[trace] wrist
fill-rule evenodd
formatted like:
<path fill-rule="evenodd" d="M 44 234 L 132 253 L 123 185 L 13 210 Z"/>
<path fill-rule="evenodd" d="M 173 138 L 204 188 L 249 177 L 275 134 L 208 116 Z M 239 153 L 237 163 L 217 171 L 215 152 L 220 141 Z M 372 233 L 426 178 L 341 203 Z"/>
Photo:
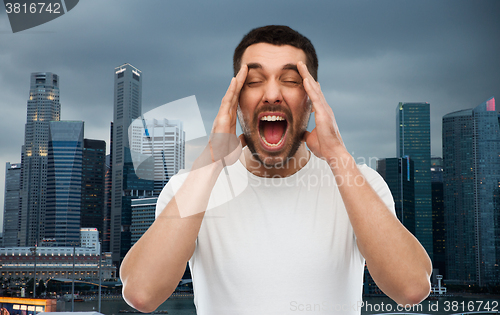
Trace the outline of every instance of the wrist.
<path fill-rule="evenodd" d="M 351 154 L 344 149 L 343 149 L 341 150 L 340 150 L 334 155 L 326 159 L 326 160 L 328 164 L 334 173 L 335 172 L 344 169 L 349 169 L 357 166 L 354 159 Z"/>

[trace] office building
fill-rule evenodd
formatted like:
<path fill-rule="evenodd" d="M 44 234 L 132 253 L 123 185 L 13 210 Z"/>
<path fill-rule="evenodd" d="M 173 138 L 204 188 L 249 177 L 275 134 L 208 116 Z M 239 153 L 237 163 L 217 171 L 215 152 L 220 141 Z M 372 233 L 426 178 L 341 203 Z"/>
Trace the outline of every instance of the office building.
<path fill-rule="evenodd" d="M 403 225 L 413 234 L 415 234 L 415 215 L 414 192 L 414 162 L 408 157 L 404 158 L 391 158 L 381 159 L 377 161 L 377 171 L 385 180 L 392 194 L 395 204 L 396 215 Z"/>
<path fill-rule="evenodd" d="M 81 238 L 79 242 L 82 246 L 74 247 L 41 246 L 33 247 L 20 247 L 0 248 L 0 277 L 7 278 L 18 278 L 33 277 L 36 268 L 36 279 L 62 278 L 93 279 L 99 279 L 99 271 L 101 269 L 102 279 L 114 278 L 116 273 L 116 267 L 112 266 L 111 253 L 103 253 L 101 256 L 101 249 L 98 240 L 98 232 L 96 228 L 83 228 L 81 231 Z M 99 265 L 99 257 L 101 257 L 101 262 Z M 75 265 L 73 270 L 73 262 Z"/>
<path fill-rule="evenodd" d="M 433 242 L 433 254 L 434 252 L 433 265 L 434 272 L 433 276 L 437 276 L 439 274 L 446 278 L 446 269 L 445 262 L 446 258 L 445 253 L 446 248 L 445 245 L 445 234 L 444 211 L 443 176 L 443 160 L 439 157 L 431 157 L 431 177 L 432 199 L 432 210 Z"/>
<path fill-rule="evenodd" d="M 432 213 L 431 192 L 430 150 L 430 107 L 429 103 L 404 103 L 400 102 L 397 107 L 397 157 L 402 158 L 409 157 L 414 163 L 415 213 L 415 235 L 426 250 L 431 259 L 433 259 Z"/>
<path fill-rule="evenodd" d="M 49 122 L 60 120 L 59 85 L 59 79 L 58 75 L 48 72 L 31 73 L 29 99 L 27 103 L 27 118 L 25 128 L 25 137 L 21 159 L 22 168 L 21 183 L 21 205 L 19 237 L 21 246 L 33 246 L 45 237 L 45 216 L 47 173 L 49 130 Z"/>
<path fill-rule="evenodd" d="M 105 166 L 106 171 L 105 176 L 105 209 L 103 221 L 103 230 L 102 243 L 103 251 L 107 252 L 111 252 L 111 222 L 112 224 L 111 215 L 111 202 L 112 180 L 112 149 L 111 149 L 105 160 L 106 165 Z M 110 126 L 110 148 L 114 147 L 113 146 L 113 124 L 111 121 Z"/>
<path fill-rule="evenodd" d="M 142 74 L 140 70 L 129 64 L 124 64 L 115 68 L 114 81 L 114 107 L 113 120 L 112 165 L 111 215 L 110 238 L 110 248 L 113 254 L 113 260 L 118 266 L 130 247 L 131 237 L 130 227 L 131 221 L 131 200 L 136 198 L 152 196 L 153 182 L 138 178 L 135 174 L 129 144 L 128 129 L 133 120 L 141 116 L 142 106 Z"/>
<path fill-rule="evenodd" d="M 138 199 L 132 200 L 132 205 L 131 240 L 131 245 L 134 245 L 142 236 L 153 223 L 155 219 L 155 212 L 157 200 L 157 196 L 152 198 L 148 198 Z"/>
<path fill-rule="evenodd" d="M 14 163 L 6 162 L 5 182 L 4 203 L 3 230 L 3 247 L 14 247 L 19 246 L 19 242 L 18 233 L 19 229 L 20 199 L 20 182 L 22 167 L 21 163 Z"/>
<path fill-rule="evenodd" d="M 80 217 L 82 193 L 82 160 L 84 140 L 84 122 L 80 121 L 57 121 L 50 122 L 49 135 L 49 143 L 47 171 L 47 187 L 45 229 L 45 238 L 54 240 L 57 246 L 69 246 L 78 245 L 80 241 Z"/>
<path fill-rule="evenodd" d="M 155 119 L 147 120 L 136 119 L 132 124 L 130 129 L 131 137 L 131 151 L 145 157 L 154 157 L 151 159 L 147 159 L 143 166 L 146 170 L 153 167 L 152 178 L 154 181 L 154 196 L 159 196 L 163 188 L 172 176 L 176 174 L 179 170 L 184 168 L 185 154 L 185 133 L 183 130 L 183 123 L 178 120 L 170 120 L 166 119 L 160 120 Z"/>
<path fill-rule="evenodd" d="M 500 206 L 500 136 L 499 115 L 495 107 L 495 101 L 493 97 L 472 109 L 462 110 L 448 114 L 443 117 L 443 147 L 444 215 L 446 230 L 446 262 L 447 282 L 461 284 L 476 284 L 480 286 L 500 284 L 499 266 L 500 262 L 500 228 L 499 220 Z"/>
<path fill-rule="evenodd" d="M 100 239 L 102 238 L 105 207 L 105 197 L 106 147 L 105 141 L 100 140 L 84 139 L 83 157 L 82 166 L 82 187 L 80 221 L 80 226 L 83 228 L 94 227 L 98 229 Z"/>

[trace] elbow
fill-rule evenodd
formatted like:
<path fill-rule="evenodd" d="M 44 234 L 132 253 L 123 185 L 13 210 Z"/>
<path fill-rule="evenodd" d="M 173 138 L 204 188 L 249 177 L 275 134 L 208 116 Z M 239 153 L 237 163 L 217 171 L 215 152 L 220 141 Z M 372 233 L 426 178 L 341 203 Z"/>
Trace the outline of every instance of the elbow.
<path fill-rule="evenodd" d="M 418 304 L 424 300 L 430 294 L 431 286 L 428 278 L 424 278 L 420 283 L 411 283 L 411 285 L 402 292 L 402 296 L 396 302 L 403 305 L 414 305 Z"/>
<path fill-rule="evenodd" d="M 145 291 L 132 286 L 128 286 L 124 284 L 122 291 L 122 295 L 127 304 L 139 311 L 143 313 L 150 313 L 156 310 L 162 302 L 158 303 L 159 302 L 154 300 L 154 296 Z"/>

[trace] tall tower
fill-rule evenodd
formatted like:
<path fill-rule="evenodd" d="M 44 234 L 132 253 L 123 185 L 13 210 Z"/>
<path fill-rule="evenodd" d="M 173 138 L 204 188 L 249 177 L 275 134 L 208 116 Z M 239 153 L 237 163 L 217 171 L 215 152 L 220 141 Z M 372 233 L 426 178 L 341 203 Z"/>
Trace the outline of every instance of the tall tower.
<path fill-rule="evenodd" d="M 21 188 L 20 239 L 20 246 L 33 246 L 45 237 L 45 214 L 48 146 L 49 136 L 49 121 L 60 121 L 59 80 L 58 75 L 48 72 L 31 73 L 29 101 L 27 103 L 27 119 L 25 127 L 25 140 L 22 148 L 21 165 L 22 163 Z"/>
<path fill-rule="evenodd" d="M 84 133 L 84 121 L 55 121 L 50 123 L 49 144 L 47 170 L 47 186 L 45 230 L 45 238 L 54 239 L 57 245 L 62 246 L 67 246 L 78 245 L 80 242 L 80 222 L 82 179 L 82 161 Z"/>
<path fill-rule="evenodd" d="M 20 182 L 22 167 L 21 163 L 12 163 L 6 162 L 5 183 L 4 206 L 3 238 L 3 247 L 15 247 L 19 246 L 18 241 L 19 222 L 20 198 Z"/>
<path fill-rule="evenodd" d="M 405 158 L 388 158 L 377 160 L 377 172 L 383 177 L 392 193 L 394 199 L 396 214 L 401 223 L 413 234 L 415 234 L 415 220 L 414 197 L 414 162 L 409 157 Z"/>
<path fill-rule="evenodd" d="M 414 163 L 415 215 L 415 235 L 424 247 L 432 260 L 433 258 L 432 214 L 431 191 L 430 150 L 430 107 L 429 103 L 404 103 L 400 102 L 397 107 L 396 111 L 397 127 L 397 157 L 402 158 L 409 156 Z"/>
<path fill-rule="evenodd" d="M 443 155 L 444 173 L 443 177 L 444 185 L 444 215 L 446 230 L 446 267 L 449 282 L 453 281 L 460 284 L 495 285 L 500 284 L 500 210 L 500 126 L 499 122 L 500 116 L 495 107 L 495 101 L 493 97 L 475 108 L 454 112 L 443 116 Z"/>
<path fill-rule="evenodd" d="M 110 234 L 110 240 L 113 262 L 119 263 L 130 246 L 130 226 L 128 218 L 131 220 L 131 205 L 123 204 L 122 197 L 126 197 L 127 184 L 125 179 L 130 177 L 128 172 L 134 169 L 126 166 L 132 163 L 128 138 L 128 129 L 133 120 L 141 116 L 142 108 L 142 71 L 127 63 L 115 68 L 114 79 L 114 102 L 113 125 L 112 160 L 111 220 Z"/>
<path fill-rule="evenodd" d="M 445 249 L 446 251 L 445 243 L 446 239 L 445 234 L 444 211 L 443 178 L 443 159 L 439 157 L 431 157 L 431 176 L 432 198 L 433 220 L 433 252 L 434 256 L 433 263 L 433 268 L 438 270 L 439 273 L 434 272 L 433 276 L 440 274 L 447 280 L 445 261 Z"/>
<path fill-rule="evenodd" d="M 102 239 L 103 233 L 103 224 L 105 208 L 105 179 L 106 167 L 105 163 L 106 155 L 106 145 L 105 141 L 100 140 L 84 139 L 82 171 L 81 220 L 81 228 L 97 228 L 99 232 L 99 238 Z"/>

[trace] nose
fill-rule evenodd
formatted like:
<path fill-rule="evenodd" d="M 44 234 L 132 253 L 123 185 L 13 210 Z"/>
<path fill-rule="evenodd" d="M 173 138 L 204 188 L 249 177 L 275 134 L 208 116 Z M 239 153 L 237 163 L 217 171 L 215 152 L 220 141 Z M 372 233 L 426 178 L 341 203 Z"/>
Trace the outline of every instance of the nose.
<path fill-rule="evenodd" d="M 268 104 L 274 104 L 278 105 L 282 103 L 283 99 L 279 82 L 278 82 L 274 80 L 270 80 L 266 82 L 265 89 L 263 97 L 263 103 Z"/>

